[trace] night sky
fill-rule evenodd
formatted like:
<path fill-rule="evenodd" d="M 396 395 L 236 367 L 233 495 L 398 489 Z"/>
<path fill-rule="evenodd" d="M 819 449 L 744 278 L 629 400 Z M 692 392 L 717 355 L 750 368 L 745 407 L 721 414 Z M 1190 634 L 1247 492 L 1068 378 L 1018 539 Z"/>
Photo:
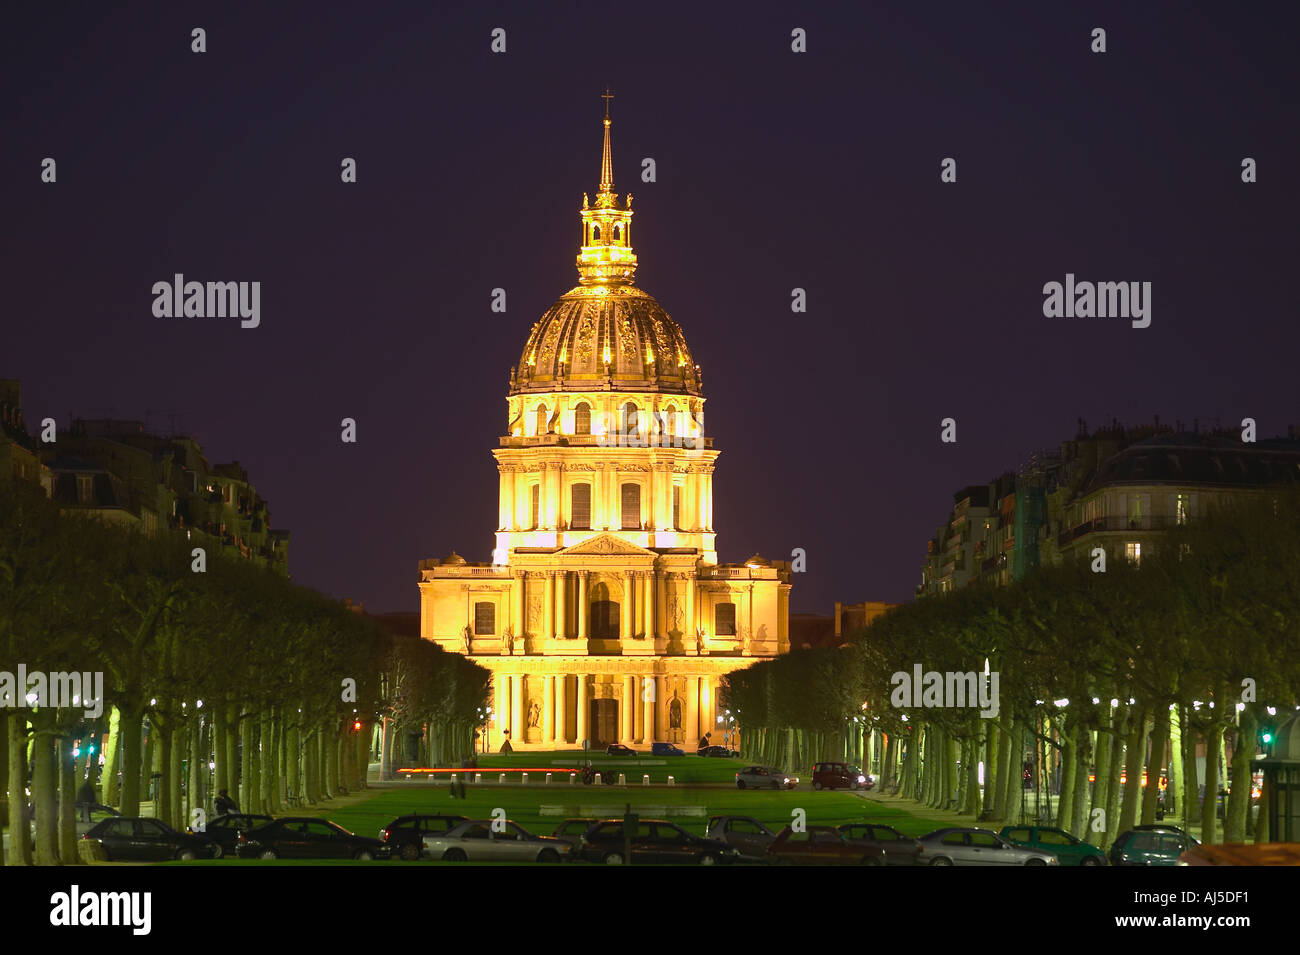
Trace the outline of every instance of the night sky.
<path fill-rule="evenodd" d="M 417 608 L 417 560 L 458 551 L 472 561 L 491 558 L 499 479 L 490 452 L 506 428 L 506 384 L 532 324 L 575 281 L 581 197 L 598 186 L 603 88 L 611 86 L 616 190 L 635 193 L 638 280 L 682 326 L 704 374 L 707 431 L 716 439 L 715 522 L 722 561 L 807 549 L 808 573 L 795 577 L 792 610 L 829 612 L 833 601 L 910 599 L 926 546 L 960 486 L 985 481 L 1073 435 L 1077 423 L 1258 419 L 1261 437 L 1298 423 L 1296 257 L 1300 159 L 1295 4 L 1043 4 L 467 4 L 133 4 L 123 13 L 53 2 L 9 11 L 0 57 L 5 102 L 0 180 L 5 297 L 0 376 L 22 379 L 28 428 L 44 417 L 134 417 L 196 436 L 212 464 L 239 459 L 291 538 L 290 568 L 297 581 L 381 611 Z M 243 330 L 236 319 L 156 319 L 151 286 L 179 271 L 194 281 L 261 281 L 261 327 Z M 1152 322 L 1044 318 L 1042 286 L 1070 272 L 1080 280 L 1153 282 Z M 942 417 L 958 419 L 957 445 L 939 443 Z M 358 444 L 340 442 L 342 417 L 358 419 Z M 358 183 L 340 183 L 342 157 L 358 160 Z M 791 288 L 807 289 L 808 313 L 790 313 Z M 1091 29 L 1106 28 L 1108 53 L 1090 53 Z M 507 29 L 507 54 L 488 52 L 495 26 Z M 507 289 L 508 313 L 490 312 L 491 289 Z M 656 158 L 658 182 L 639 181 L 643 156 Z M 57 159 L 57 184 L 40 182 L 42 158 Z M 189 52 L 194 26 L 207 29 L 207 53 Z M 942 158 L 957 159 L 957 183 L 940 183 Z M 790 52 L 792 28 L 807 30 L 808 53 Z M 1259 182 L 1241 183 L 1242 158 L 1257 160 Z"/>

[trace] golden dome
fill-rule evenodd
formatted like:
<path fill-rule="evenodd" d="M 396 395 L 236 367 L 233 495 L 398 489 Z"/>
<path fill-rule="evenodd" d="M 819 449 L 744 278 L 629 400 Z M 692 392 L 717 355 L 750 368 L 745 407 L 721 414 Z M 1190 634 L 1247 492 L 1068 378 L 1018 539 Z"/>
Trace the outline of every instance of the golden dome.
<path fill-rule="evenodd" d="M 652 296 L 634 285 L 637 260 L 630 241 L 632 195 L 621 203 L 614 192 L 609 112 L 604 118 L 600 188 L 593 206 L 585 193 L 581 210 L 582 240 L 577 260 L 580 284 L 566 293 L 534 324 L 518 365 L 511 370 L 510 393 L 607 390 L 700 394 L 700 372 L 691 355 L 682 330 Z"/>
<path fill-rule="evenodd" d="M 578 286 L 566 293 L 535 323 L 511 382 L 511 394 L 530 392 L 585 391 L 602 388 L 607 381 L 611 390 L 641 390 L 700 395 L 700 375 L 681 329 L 653 297 L 632 285 L 609 287 Z"/>

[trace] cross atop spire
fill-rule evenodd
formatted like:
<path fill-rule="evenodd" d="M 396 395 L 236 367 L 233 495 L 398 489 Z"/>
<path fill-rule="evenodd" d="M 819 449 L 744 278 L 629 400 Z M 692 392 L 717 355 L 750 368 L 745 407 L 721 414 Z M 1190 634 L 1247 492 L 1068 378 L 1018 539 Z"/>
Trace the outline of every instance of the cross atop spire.
<path fill-rule="evenodd" d="M 613 191 L 612 152 L 610 132 L 611 122 L 609 115 L 610 100 L 615 96 L 608 88 L 601 96 L 605 101 L 604 135 L 601 172 L 599 192 L 607 194 Z"/>

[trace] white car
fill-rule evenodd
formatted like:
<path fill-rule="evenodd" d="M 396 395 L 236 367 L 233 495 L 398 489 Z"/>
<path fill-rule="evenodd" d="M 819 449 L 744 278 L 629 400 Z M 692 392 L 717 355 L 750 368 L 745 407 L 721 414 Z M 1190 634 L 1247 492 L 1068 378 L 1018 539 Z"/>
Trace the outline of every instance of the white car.
<path fill-rule="evenodd" d="M 783 772 L 776 768 L 755 765 L 747 767 L 735 774 L 737 789 L 794 789 L 800 781 L 798 777 Z"/>
<path fill-rule="evenodd" d="M 470 820 L 459 824 L 443 833 L 426 835 L 423 840 L 423 855 L 427 858 L 446 861 L 489 861 L 554 863 L 569 859 L 573 847 L 562 839 L 532 834 L 516 823 L 506 820 Z"/>

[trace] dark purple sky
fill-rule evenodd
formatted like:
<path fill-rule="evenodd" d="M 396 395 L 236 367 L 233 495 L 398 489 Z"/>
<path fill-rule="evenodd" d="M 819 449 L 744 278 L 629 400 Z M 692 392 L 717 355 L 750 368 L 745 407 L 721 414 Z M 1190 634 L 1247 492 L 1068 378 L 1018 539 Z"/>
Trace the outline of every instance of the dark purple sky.
<path fill-rule="evenodd" d="M 1257 417 L 1262 436 L 1297 422 L 1297 7 L 1177 4 L 856 4 L 832 11 L 784 4 L 436 4 L 155 4 L 110 14 L 79 4 L 30 4 L 10 15 L 0 49 L 6 115 L 0 186 L 5 294 L 0 376 L 23 379 L 26 417 L 143 416 L 165 431 L 174 412 L 214 463 L 239 458 L 291 537 L 291 569 L 298 581 L 383 611 L 417 607 L 416 561 L 455 549 L 472 560 L 488 560 L 497 514 L 496 438 L 504 431 L 507 378 L 533 321 L 574 282 L 580 196 L 597 188 L 603 86 L 613 86 L 615 188 L 636 194 L 638 279 L 682 326 L 705 374 L 708 428 L 720 450 L 714 518 L 723 561 L 808 550 L 808 573 L 795 578 L 793 609 L 828 611 L 833 600 L 908 599 L 918 579 L 925 543 L 961 485 L 983 481 L 1073 434 L 1076 421 Z M 178 271 L 193 279 L 261 281 L 261 327 L 242 330 L 234 320 L 153 318 L 151 286 Z M 1042 317 L 1042 285 L 1070 271 L 1081 279 L 1153 282 L 1152 324 Z M 958 444 L 939 443 L 941 417 L 958 418 Z M 343 416 L 359 420 L 359 444 L 339 442 Z M 358 159 L 359 183 L 338 181 L 343 156 Z M 1107 28 L 1109 53 L 1089 53 L 1089 32 Z M 489 54 L 489 32 L 507 28 L 508 53 Z M 939 161 L 957 158 L 958 183 L 940 184 Z M 57 158 L 58 184 L 38 181 L 43 157 Z M 638 181 L 642 156 L 658 160 L 658 182 Z M 788 51 L 794 26 L 808 30 L 808 54 Z M 809 313 L 790 314 L 794 286 L 807 288 Z M 193 26 L 207 28 L 208 53 L 189 52 Z M 1258 160 L 1259 183 L 1240 183 L 1244 156 Z M 495 286 L 508 290 L 508 314 L 489 311 Z"/>

